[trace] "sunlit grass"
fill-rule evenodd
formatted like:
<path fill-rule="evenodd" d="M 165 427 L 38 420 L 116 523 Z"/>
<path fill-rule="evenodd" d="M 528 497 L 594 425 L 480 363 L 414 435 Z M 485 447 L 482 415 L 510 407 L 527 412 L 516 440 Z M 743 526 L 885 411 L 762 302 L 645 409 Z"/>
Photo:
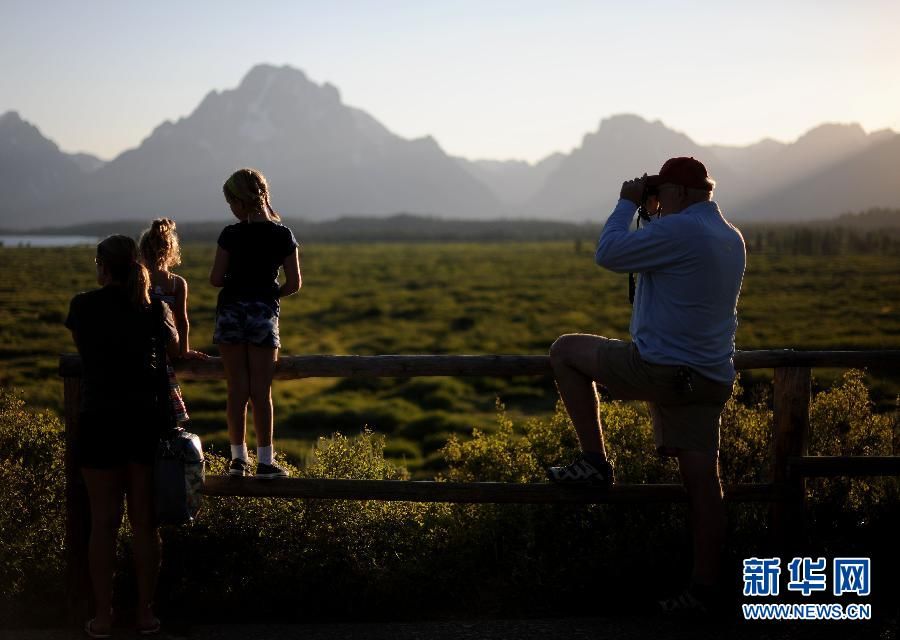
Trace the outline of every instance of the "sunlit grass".
<path fill-rule="evenodd" d="M 626 277 L 594 267 L 588 242 L 577 252 L 573 243 L 558 242 L 486 244 L 307 244 L 302 251 L 303 290 L 282 304 L 282 354 L 478 353 L 543 354 L 558 334 L 586 331 L 626 339 L 630 315 Z M 336 432 L 357 433 L 366 426 L 388 436 L 388 456 L 405 460 L 413 472 L 426 467 L 428 457 L 452 434 L 468 435 L 473 427 L 492 429 L 495 397 L 502 397 L 513 417 L 551 414 L 557 396 L 550 378 L 513 380 L 433 378 L 361 380 L 307 379 L 274 383 L 276 444 L 299 462 L 316 438 Z M 750 255 L 739 308 L 738 349 L 789 347 L 804 349 L 900 348 L 900 258 L 893 256 L 846 255 L 826 257 Z M 95 287 L 92 248 L 0 248 L 0 384 L 22 389 L 29 404 L 62 412 L 62 383 L 56 374 L 59 353 L 75 350 L 63 323 L 73 293 Z M 214 247 L 189 244 L 183 248 L 184 265 L 176 270 L 190 281 L 191 346 L 215 354 L 211 340 L 217 291 L 206 282 Z M 193 429 L 224 446 L 224 382 L 183 382 Z M 890 407 L 900 386 L 882 372 L 868 380 L 879 406 Z M 818 382 L 828 385 L 837 372 L 815 371 Z"/>

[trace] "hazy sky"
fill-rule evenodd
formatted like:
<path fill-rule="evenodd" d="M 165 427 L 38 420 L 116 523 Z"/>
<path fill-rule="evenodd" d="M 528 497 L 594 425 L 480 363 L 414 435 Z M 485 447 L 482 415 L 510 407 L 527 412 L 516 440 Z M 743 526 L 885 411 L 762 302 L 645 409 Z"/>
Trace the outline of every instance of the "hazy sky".
<path fill-rule="evenodd" d="M 189 115 L 208 91 L 233 88 L 255 63 L 289 64 L 305 71 L 312 81 L 336 84 L 345 103 L 364 109 L 396 133 L 409 138 L 432 134 L 447 152 L 472 158 L 518 158 L 534 161 L 554 151 L 569 151 L 606 116 L 626 112 L 661 121 L 701 143 L 747 144 L 767 136 L 789 141 L 821 122 L 860 122 L 866 130 L 900 127 L 900 1 L 623 2 L 498 0 L 331 2 L 273 1 L 92 1 L 0 0 L 0 113 L 13 109 L 67 151 L 86 151 L 107 159 L 139 144 L 160 122 Z"/>

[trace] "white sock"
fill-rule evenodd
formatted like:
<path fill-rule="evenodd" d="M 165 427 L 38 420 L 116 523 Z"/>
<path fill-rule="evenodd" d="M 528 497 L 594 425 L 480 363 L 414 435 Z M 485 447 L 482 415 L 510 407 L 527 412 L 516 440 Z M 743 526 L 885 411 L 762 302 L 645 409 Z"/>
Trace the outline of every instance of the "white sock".
<path fill-rule="evenodd" d="M 241 459 L 247 462 L 248 458 L 248 451 L 246 443 L 243 443 L 239 445 L 231 445 L 231 455 L 232 459 Z"/>
<path fill-rule="evenodd" d="M 273 445 L 270 445 L 265 447 L 258 447 L 257 449 L 258 463 L 263 464 L 271 465 L 273 461 L 274 450 Z"/>

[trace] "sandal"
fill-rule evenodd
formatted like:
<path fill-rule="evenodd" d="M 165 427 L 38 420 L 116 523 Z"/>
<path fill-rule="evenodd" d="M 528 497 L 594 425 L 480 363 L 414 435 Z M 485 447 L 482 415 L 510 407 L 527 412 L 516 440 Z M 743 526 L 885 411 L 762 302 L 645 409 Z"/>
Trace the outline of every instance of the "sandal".
<path fill-rule="evenodd" d="M 93 624 L 95 621 L 95 617 L 87 621 L 84 626 L 84 633 L 89 637 L 95 639 L 108 639 L 112 637 L 110 630 L 104 633 L 98 632 L 93 629 Z"/>

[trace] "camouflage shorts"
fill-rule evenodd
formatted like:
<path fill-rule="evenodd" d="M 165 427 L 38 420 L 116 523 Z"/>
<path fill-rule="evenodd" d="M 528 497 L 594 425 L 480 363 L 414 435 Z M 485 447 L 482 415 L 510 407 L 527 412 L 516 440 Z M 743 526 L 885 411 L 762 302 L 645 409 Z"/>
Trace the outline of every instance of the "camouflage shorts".
<path fill-rule="evenodd" d="M 278 316 L 271 306 L 263 302 L 246 302 L 238 301 L 224 304 L 217 310 L 213 344 L 252 344 L 256 346 L 280 348 Z"/>

